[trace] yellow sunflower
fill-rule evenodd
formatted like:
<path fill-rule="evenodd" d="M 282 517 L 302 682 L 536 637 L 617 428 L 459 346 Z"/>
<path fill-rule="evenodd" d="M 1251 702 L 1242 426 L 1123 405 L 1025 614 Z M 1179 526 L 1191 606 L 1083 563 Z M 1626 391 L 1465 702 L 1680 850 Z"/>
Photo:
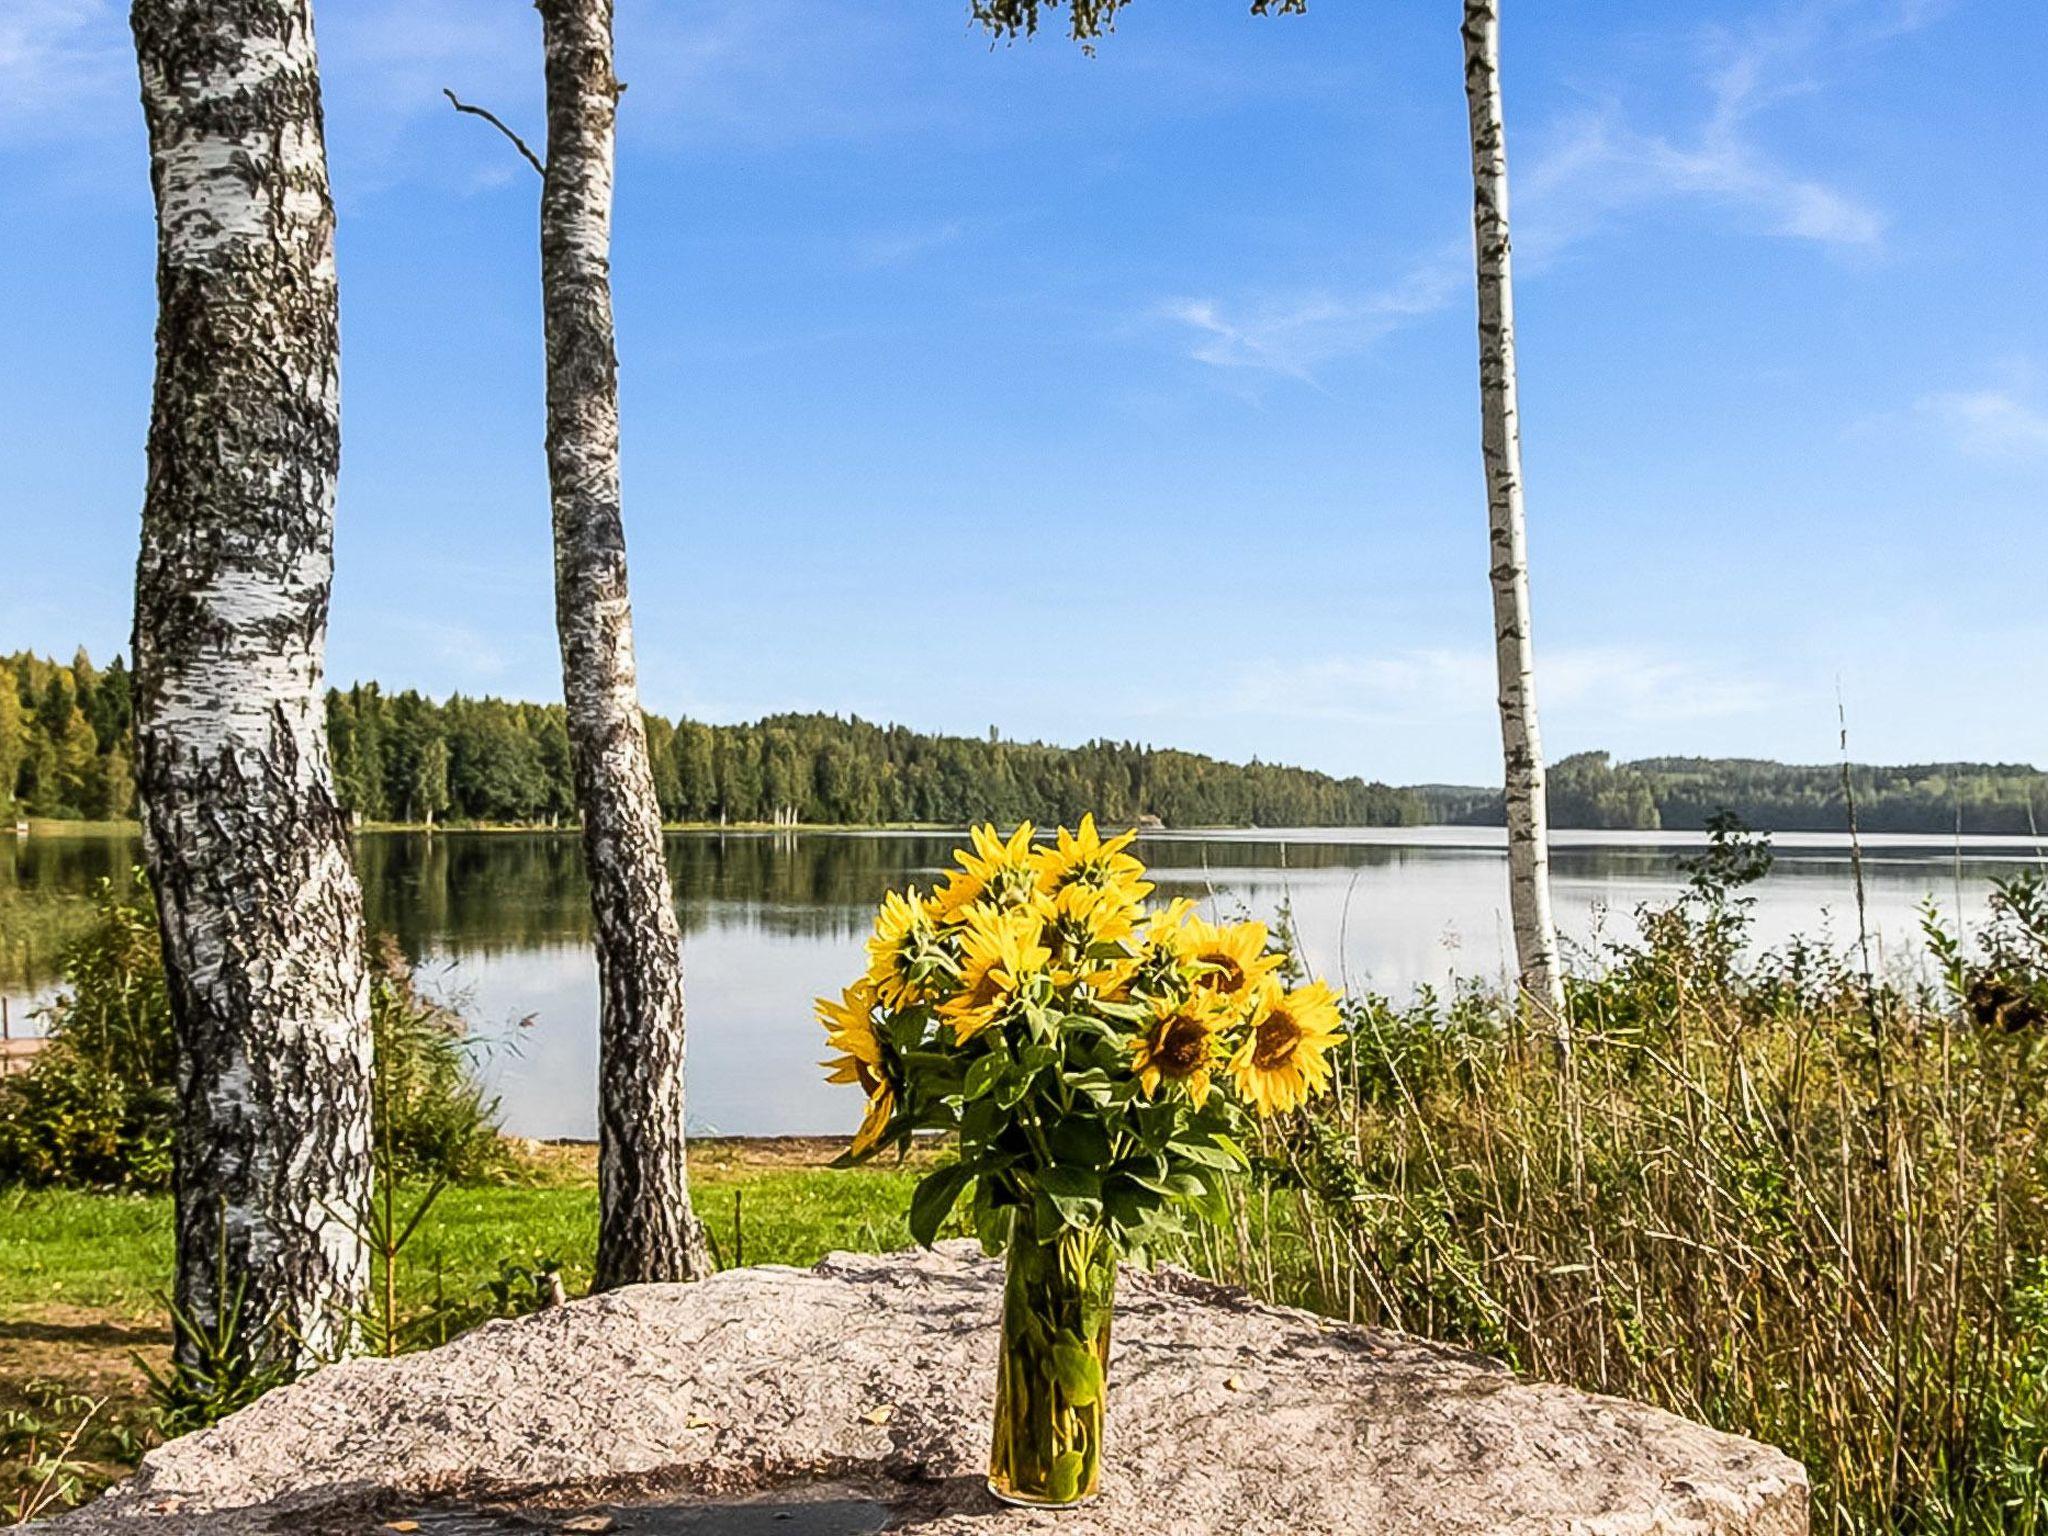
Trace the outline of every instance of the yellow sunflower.
<path fill-rule="evenodd" d="M 1043 921 L 1043 937 L 1055 957 L 1055 978 L 1062 986 L 1085 980 L 1099 990 L 1115 986 L 1131 967 L 1139 912 L 1116 891 L 1071 883 L 1052 895 L 1040 895 L 1034 908 Z M 1099 953 L 1102 946 L 1117 946 L 1115 956 Z"/>
<path fill-rule="evenodd" d="M 1242 1097 L 1265 1117 L 1293 1109 L 1328 1089 L 1333 1074 L 1328 1054 L 1341 1038 L 1342 1022 L 1336 998 L 1327 985 L 1319 981 L 1285 992 L 1276 983 L 1267 982 L 1252 1013 L 1250 1029 L 1228 1066 Z"/>
<path fill-rule="evenodd" d="M 1082 817 L 1077 833 L 1058 828 L 1055 845 L 1041 848 L 1034 857 L 1041 891 L 1054 896 L 1073 886 L 1120 892 L 1127 903 L 1137 903 L 1154 888 L 1142 878 L 1146 868 L 1139 859 L 1125 851 L 1137 835 L 1135 829 L 1105 841 L 1099 836 L 1092 813 Z"/>
<path fill-rule="evenodd" d="M 1147 1096 L 1156 1096 L 1162 1082 L 1184 1082 L 1197 1108 L 1207 1101 L 1215 1058 L 1216 1037 L 1214 1004 L 1199 995 L 1179 1003 L 1160 1001 L 1153 1003 L 1153 1018 L 1131 1044 L 1134 1052 L 1133 1067 Z"/>
<path fill-rule="evenodd" d="M 851 1146 L 856 1155 L 871 1149 L 886 1130 L 895 1105 L 895 1090 L 887 1076 L 880 1041 L 873 1024 L 874 988 L 864 979 L 843 990 L 841 999 L 816 998 L 815 1009 L 827 1032 L 828 1047 L 842 1053 L 820 1064 L 828 1069 L 828 1083 L 857 1083 L 868 1097 L 867 1109 Z"/>
<path fill-rule="evenodd" d="M 1189 954 L 1191 938 L 1189 928 L 1194 904 L 1186 898 L 1175 897 L 1163 908 L 1153 912 L 1146 930 L 1146 944 L 1150 948 L 1164 951 L 1177 958 Z"/>
<path fill-rule="evenodd" d="M 972 851 L 960 848 L 954 855 L 961 868 L 949 874 L 946 885 L 934 892 L 931 901 L 931 914 L 941 923 L 960 920 L 967 908 L 980 902 L 999 907 L 1022 906 L 1036 890 L 1037 874 L 1032 851 L 1033 826 L 1027 821 L 1019 825 L 1008 840 L 1003 839 L 992 824 L 984 824 L 970 829 Z"/>
<path fill-rule="evenodd" d="M 873 934 L 866 943 L 870 961 L 866 977 L 882 1004 L 894 1008 L 907 1007 L 921 1000 L 923 982 L 918 974 L 921 963 L 927 960 L 937 937 L 930 917 L 913 887 L 908 893 L 889 892 L 877 913 Z"/>
<path fill-rule="evenodd" d="M 1249 1001 L 1256 995 L 1268 975 L 1280 964 L 1280 956 L 1266 956 L 1267 928 L 1257 921 L 1223 926 L 1196 919 L 1185 925 L 1183 953 L 1196 965 L 1195 986 L 1234 1006 Z"/>
<path fill-rule="evenodd" d="M 1025 983 L 1046 968 L 1051 952 L 1041 941 L 1041 922 L 1035 911 L 1013 909 L 1005 911 L 979 904 L 966 910 L 966 927 L 961 938 L 961 971 L 958 991 L 937 1010 L 953 1027 L 956 1042 L 963 1043 L 995 1021 Z"/>

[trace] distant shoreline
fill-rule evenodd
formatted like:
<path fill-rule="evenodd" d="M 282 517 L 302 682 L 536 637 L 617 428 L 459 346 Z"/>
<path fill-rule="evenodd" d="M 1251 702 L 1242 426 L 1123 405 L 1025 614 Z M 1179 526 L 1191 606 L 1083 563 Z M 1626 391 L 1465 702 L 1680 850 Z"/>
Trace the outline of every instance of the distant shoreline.
<path fill-rule="evenodd" d="M 1199 836 L 1285 835 L 1306 832 L 1378 834 L 1386 841 L 1399 841 L 1402 834 L 1445 833 L 1481 836 L 1505 833 L 1498 823 L 1434 822 L 1387 825 L 1269 826 L 1238 823 L 1139 827 L 1140 835 Z M 963 823 L 801 823 L 692 821 L 663 823 L 663 833 L 801 834 L 907 834 L 962 835 L 969 829 Z M 1865 829 L 1859 836 L 1868 847 L 1901 846 L 1904 839 L 1917 846 L 2003 846 L 2048 848 L 2048 833 L 1957 831 L 1951 824 L 1918 828 Z M 580 828 L 572 824 L 459 822 L 427 824 L 377 821 L 357 824 L 351 831 L 361 836 L 577 836 Z M 1693 827 L 1631 828 L 1571 826 L 1552 823 L 1553 848 L 1596 843 L 1606 846 L 1690 846 L 1704 837 L 1704 829 Z M 140 836 L 139 821 L 74 820 L 62 818 L 28 818 L 14 825 L 27 827 L 27 839 L 57 836 L 114 838 Z M 1787 840 L 1813 838 L 1848 839 L 1849 833 L 1841 827 L 1765 827 L 1752 830 L 1788 849 L 1800 845 Z M 1129 824 L 1105 824 L 1105 831 L 1122 830 Z"/>
<path fill-rule="evenodd" d="M 1387 841 L 1398 841 L 1402 834 L 1445 833 L 1480 836 L 1505 833 L 1498 823 L 1434 822 L 1393 825 L 1268 826 L 1237 823 L 1138 828 L 1140 834 L 1184 837 L 1298 834 L 1304 832 L 1379 834 Z M 782 822 L 664 822 L 663 833 L 806 834 L 965 834 L 967 824 L 927 823 L 786 823 Z M 1900 846 L 1903 839 L 1925 846 L 2018 846 L 2048 848 L 2048 829 L 2039 833 L 1957 832 L 1952 825 L 1865 830 L 1859 836 L 1868 846 Z M 436 823 L 366 822 L 351 829 L 360 836 L 577 836 L 576 825 L 539 823 Z M 1552 824 L 1553 848 L 1592 843 L 1617 846 L 1693 845 L 1705 835 L 1702 828 L 1670 827 L 1649 829 L 1588 827 Z M 139 822 L 27 818 L 27 836 L 139 837 Z M 1755 833 L 1789 848 L 1799 845 L 1782 840 L 1814 838 L 1845 839 L 1850 835 L 1841 827 L 1754 828 Z M 1122 830 L 1125 824 L 1106 824 L 1104 830 Z"/>

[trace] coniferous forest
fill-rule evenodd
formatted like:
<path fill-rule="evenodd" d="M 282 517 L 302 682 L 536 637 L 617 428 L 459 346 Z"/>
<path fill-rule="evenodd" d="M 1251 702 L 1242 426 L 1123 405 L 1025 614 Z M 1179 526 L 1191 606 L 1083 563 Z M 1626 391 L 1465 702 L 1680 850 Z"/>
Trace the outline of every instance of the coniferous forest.
<path fill-rule="evenodd" d="M 1074 821 L 1089 810 L 1116 822 L 1154 815 L 1170 825 L 1397 825 L 1423 822 L 1428 810 L 1421 795 L 1376 783 L 1256 762 L 1242 765 L 1129 743 L 1095 742 L 1077 748 L 932 734 L 822 714 L 780 715 L 741 725 L 710 725 L 649 714 L 646 721 L 657 797 L 667 821 L 862 825 L 906 822 L 959 825 L 973 819 Z M 328 692 L 327 717 L 337 785 L 343 804 L 365 822 L 556 824 L 575 820 L 569 741 L 562 707 L 456 695 L 443 702 L 366 683 Z M 62 818 L 120 819 L 132 808 L 129 673 L 119 658 L 99 669 L 82 649 L 69 666 L 25 654 L 0 657 L 0 803 L 11 793 L 17 813 Z"/>
<path fill-rule="evenodd" d="M 715 725 L 647 716 L 655 788 L 668 822 L 959 825 L 973 820 L 1071 822 L 1090 810 L 1115 823 L 1155 816 L 1168 826 L 1380 826 L 1501 823 L 1500 792 L 1445 784 L 1407 787 L 1258 762 L 1241 764 L 1128 742 L 1099 741 L 1072 748 L 998 738 L 947 736 L 822 714 L 777 714 L 749 724 Z M 575 820 L 569 744 L 562 707 L 456 695 L 443 702 L 366 683 L 329 691 L 326 713 L 342 802 L 364 822 L 547 825 Z M 0 810 L 51 818 L 124 819 L 133 812 L 130 675 L 120 656 L 100 668 L 82 648 L 68 665 L 25 653 L 0 657 Z M 1840 765 L 1790 765 L 1766 760 L 1663 757 L 1616 763 L 1603 751 L 1560 758 L 1548 776 L 1552 824 L 1570 829 L 1697 829 L 1724 808 L 1761 830 L 1844 830 L 1849 814 Z M 2048 824 L 2048 776 L 2026 764 L 1850 765 L 1856 824 L 1865 831 L 2026 834 Z"/>

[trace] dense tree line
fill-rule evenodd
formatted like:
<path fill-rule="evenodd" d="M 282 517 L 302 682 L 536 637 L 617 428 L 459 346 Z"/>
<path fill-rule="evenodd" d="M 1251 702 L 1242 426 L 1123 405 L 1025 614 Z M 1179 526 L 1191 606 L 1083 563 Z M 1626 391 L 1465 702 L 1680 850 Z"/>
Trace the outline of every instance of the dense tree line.
<path fill-rule="evenodd" d="M 103 671 L 95 667 L 82 647 L 68 666 L 26 653 L 0 656 L 0 809 L 41 816 L 114 819 L 129 816 L 134 803 L 131 675 L 118 655 Z"/>
<path fill-rule="evenodd" d="M 1196 754 L 1109 741 L 1068 748 L 985 737 L 952 737 L 816 714 L 776 716 L 733 727 L 646 717 L 656 792 L 670 822 L 961 823 L 980 818 L 1071 823 L 1088 810 L 1111 822 L 1158 816 L 1167 826 L 1500 824 L 1499 791 L 1439 784 L 1405 788 L 1256 762 L 1237 766 Z M 341 802 L 364 821 L 573 824 L 576 815 L 563 708 L 457 695 L 444 702 L 361 684 L 328 693 L 328 722 Z M 98 669 L 82 649 L 68 666 L 24 653 L 0 657 L 0 808 L 36 816 L 120 818 L 132 809 L 130 674 L 119 657 Z M 1600 751 L 1562 758 L 1548 770 L 1552 825 L 1571 829 L 1697 829 L 1724 807 L 1760 830 L 1844 830 L 1848 822 L 1839 766 L 1675 757 L 1616 762 Z M 1858 826 L 1876 831 L 1963 831 L 2020 834 L 2048 826 L 2048 776 L 2025 764 L 1851 765 Z"/>
<path fill-rule="evenodd" d="M 1616 763 L 1605 752 L 1587 752 L 1555 762 L 1549 776 L 1551 823 L 1564 828 L 1700 830 L 1717 810 L 1733 810 L 1753 829 L 1846 831 L 1852 802 L 1858 828 L 1874 832 L 2027 834 L 2048 826 L 2048 776 L 2026 764 L 1935 763 L 1891 766 L 1850 764 L 1846 796 L 1841 765 L 1794 765 L 1759 759 L 1663 757 Z M 1432 785 L 1422 791 L 1434 820 L 1497 825 L 1503 818 L 1499 794 Z"/>
<path fill-rule="evenodd" d="M 1070 748 L 977 737 L 940 736 L 821 714 L 790 714 L 730 727 L 646 717 L 656 792 L 664 818 L 672 822 L 959 823 L 982 818 L 1072 823 L 1087 811 L 1117 823 L 1155 815 L 1169 825 L 1400 825 L 1423 819 L 1421 797 L 1388 786 L 1262 763 L 1228 764 L 1200 755 L 1109 741 Z M 423 821 L 442 816 L 482 822 L 554 822 L 574 815 L 568 741 L 561 708 L 457 696 L 440 705 L 411 692 L 387 696 L 373 684 L 330 695 L 330 729 L 343 802 L 367 820 Z"/>
<path fill-rule="evenodd" d="M 1386 785 L 1257 762 L 1243 765 L 1130 743 L 1097 742 L 1073 749 L 987 737 L 940 736 L 821 714 L 791 714 L 730 726 L 646 716 L 657 797 L 667 821 L 850 824 L 914 822 L 955 825 L 982 818 L 1072 823 L 1087 811 L 1114 822 L 1155 815 L 1168 825 L 1402 825 L 1426 818 L 1422 796 Z M 363 821 L 570 824 L 576 817 L 568 733 L 563 707 L 455 695 L 444 702 L 367 683 L 328 692 L 327 721 L 340 802 Z M 16 811 L 37 816 L 109 818 L 127 815 L 131 805 L 129 674 L 119 657 L 101 672 L 82 649 L 69 667 L 25 654 L 0 657 L 0 790 L 11 788 Z"/>

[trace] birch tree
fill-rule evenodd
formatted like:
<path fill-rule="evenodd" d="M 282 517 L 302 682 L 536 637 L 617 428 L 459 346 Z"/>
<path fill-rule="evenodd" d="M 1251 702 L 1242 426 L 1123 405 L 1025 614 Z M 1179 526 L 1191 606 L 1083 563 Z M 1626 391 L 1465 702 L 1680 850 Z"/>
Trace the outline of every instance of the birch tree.
<path fill-rule="evenodd" d="M 1473 180 L 1482 440 L 1487 494 L 1495 659 L 1503 750 L 1510 906 L 1520 986 L 1565 1038 L 1565 1000 L 1549 891 L 1546 790 L 1535 695 L 1514 334 L 1508 174 L 1499 66 L 1499 0 L 1465 0 L 1462 30 Z"/>
<path fill-rule="evenodd" d="M 711 1269 L 706 1239 L 691 1207 L 686 1168 L 684 995 L 681 945 L 636 677 L 621 504 L 619 403 L 609 270 L 616 106 L 623 88 L 614 76 L 611 0 L 539 0 L 545 55 L 547 136 L 540 209 L 547 404 L 546 451 L 551 481 L 557 622 L 573 770 L 593 905 L 600 984 L 600 1226 L 595 1286 L 700 1278 Z"/>
<path fill-rule="evenodd" d="M 1496 662 L 1505 772 L 1504 787 L 1510 870 L 1510 907 L 1519 983 L 1525 995 L 1546 1012 L 1563 1037 L 1565 1002 L 1549 891 L 1544 770 L 1535 700 L 1514 351 L 1506 154 L 1498 66 L 1498 0 L 1466 0 L 1462 27 L 1473 168 L 1483 443 L 1486 470 Z M 1035 35 L 1043 13 L 1057 10 L 1061 0 L 971 0 L 973 17 L 998 38 Z M 1085 47 L 1112 29 L 1125 0 L 1065 0 L 1068 30 Z M 1250 0 L 1252 14 L 1298 14 L 1307 10 L 1307 0 Z"/>
<path fill-rule="evenodd" d="M 361 898 L 332 781 L 321 691 L 339 451 L 337 286 L 317 68 L 309 0 L 136 0 L 132 13 L 158 223 L 157 353 L 134 627 L 137 775 L 178 1047 L 175 1301 L 186 1322 L 216 1339 L 231 1334 L 237 1371 L 299 1368 L 347 1349 L 367 1290 L 368 1256 L 356 1223 L 370 1196 L 370 1041 Z M 181 1328 L 179 1363 L 196 1365 L 196 1339 Z"/>

